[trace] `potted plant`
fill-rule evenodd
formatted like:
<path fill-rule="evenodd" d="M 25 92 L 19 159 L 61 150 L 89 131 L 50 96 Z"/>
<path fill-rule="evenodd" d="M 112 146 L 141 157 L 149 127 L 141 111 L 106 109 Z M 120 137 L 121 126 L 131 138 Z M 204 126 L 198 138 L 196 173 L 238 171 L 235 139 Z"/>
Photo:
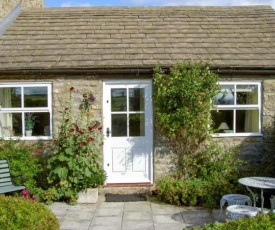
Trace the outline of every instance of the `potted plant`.
<path fill-rule="evenodd" d="M 32 135 L 32 131 L 34 126 L 37 121 L 36 118 L 38 118 L 31 113 L 26 113 L 25 116 L 25 134 L 26 136 L 30 136 Z"/>

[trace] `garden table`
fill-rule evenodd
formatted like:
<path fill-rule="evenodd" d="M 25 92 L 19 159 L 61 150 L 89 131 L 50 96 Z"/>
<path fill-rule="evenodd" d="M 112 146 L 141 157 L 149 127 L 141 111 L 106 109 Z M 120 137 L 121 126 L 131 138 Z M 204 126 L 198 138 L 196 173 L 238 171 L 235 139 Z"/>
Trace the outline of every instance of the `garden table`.
<path fill-rule="evenodd" d="M 246 186 L 247 190 L 251 193 L 253 198 L 254 206 L 255 208 L 256 204 L 257 194 L 253 193 L 251 189 L 248 187 L 259 188 L 261 191 L 261 213 L 263 213 L 264 200 L 263 191 L 265 189 L 275 189 L 275 178 L 267 177 L 246 177 L 238 180 L 239 183 Z"/>

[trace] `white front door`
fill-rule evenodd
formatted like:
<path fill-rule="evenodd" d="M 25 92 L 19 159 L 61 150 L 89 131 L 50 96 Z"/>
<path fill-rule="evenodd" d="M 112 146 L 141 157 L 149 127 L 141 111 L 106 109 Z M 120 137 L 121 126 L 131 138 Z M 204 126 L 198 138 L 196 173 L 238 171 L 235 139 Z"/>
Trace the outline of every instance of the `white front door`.
<path fill-rule="evenodd" d="M 126 80 L 124 81 L 104 81 L 103 88 L 103 116 L 104 150 L 104 168 L 107 174 L 107 184 L 114 183 L 152 183 L 152 156 L 153 136 L 152 113 L 152 85 L 151 80 L 144 80 L 136 81 Z"/>

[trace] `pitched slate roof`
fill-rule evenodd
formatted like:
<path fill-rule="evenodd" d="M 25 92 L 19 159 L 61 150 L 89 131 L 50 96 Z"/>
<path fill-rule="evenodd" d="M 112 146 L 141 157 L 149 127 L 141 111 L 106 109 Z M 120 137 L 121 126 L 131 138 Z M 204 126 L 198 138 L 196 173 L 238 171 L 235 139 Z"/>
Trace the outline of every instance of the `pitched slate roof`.
<path fill-rule="evenodd" d="M 0 39 L 0 70 L 33 69 L 42 69 L 85 68 L 89 69 L 134 67 L 141 68 L 155 66 L 158 61 L 165 66 L 170 66 L 181 60 L 202 60 L 210 59 L 212 66 L 220 67 L 271 68 L 275 67 L 275 12 L 270 6 L 248 6 L 246 7 L 139 7 L 135 8 L 123 7 L 66 8 L 52 8 L 28 11 L 24 10 L 21 14 L 12 24 Z"/>

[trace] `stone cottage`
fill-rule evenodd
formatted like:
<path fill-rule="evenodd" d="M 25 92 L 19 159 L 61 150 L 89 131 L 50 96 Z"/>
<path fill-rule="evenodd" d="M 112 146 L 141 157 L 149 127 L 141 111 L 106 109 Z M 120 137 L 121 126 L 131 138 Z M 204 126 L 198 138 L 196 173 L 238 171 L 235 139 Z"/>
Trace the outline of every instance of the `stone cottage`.
<path fill-rule="evenodd" d="M 10 23 L 0 24 L 1 31 L 0 42 L 0 137 L 5 138 L 15 137 L 24 140 L 39 140 L 50 141 L 60 122 L 60 112 L 63 108 L 61 103 L 64 97 L 64 92 L 73 86 L 78 94 L 75 100 L 75 107 L 80 105 L 82 93 L 91 92 L 95 99 L 93 103 L 93 116 L 103 124 L 104 142 L 103 153 L 103 166 L 108 175 L 107 184 L 123 185 L 128 184 L 150 185 L 169 169 L 170 157 L 165 144 L 154 130 L 152 95 L 152 77 L 153 69 L 159 61 L 162 67 L 167 69 L 179 61 L 190 60 L 210 60 L 211 69 L 219 74 L 222 92 L 214 99 L 218 109 L 212 111 L 217 132 L 213 137 L 225 145 L 242 145 L 242 157 L 249 160 L 248 166 L 254 168 L 262 165 L 272 151 L 275 104 L 275 11 L 269 6 L 210 7 L 116 7 L 21 9 L 19 4 L 17 11 L 8 15 Z M 32 113 L 39 118 L 39 123 L 33 128 L 31 136 L 26 135 L 25 118 L 28 113 Z"/>

